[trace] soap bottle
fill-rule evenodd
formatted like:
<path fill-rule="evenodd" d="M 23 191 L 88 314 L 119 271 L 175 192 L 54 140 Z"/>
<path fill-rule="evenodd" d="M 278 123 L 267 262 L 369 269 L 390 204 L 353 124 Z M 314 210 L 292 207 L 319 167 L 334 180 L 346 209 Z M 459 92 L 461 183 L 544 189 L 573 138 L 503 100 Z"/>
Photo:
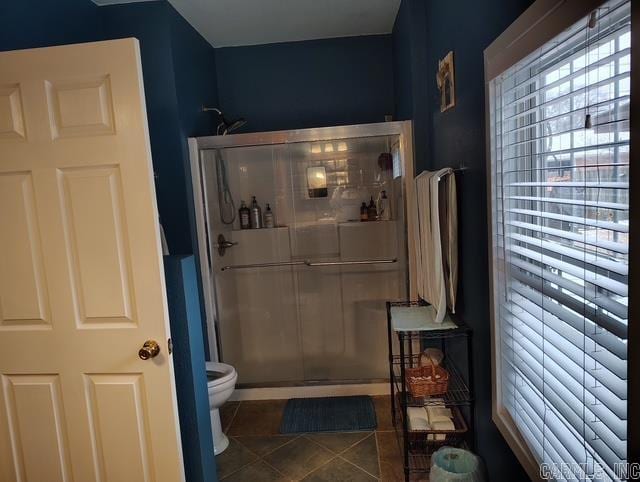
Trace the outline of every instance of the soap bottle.
<path fill-rule="evenodd" d="M 385 190 L 382 190 L 379 196 L 377 209 L 378 219 L 387 221 L 391 219 L 390 207 L 388 198 Z"/>
<path fill-rule="evenodd" d="M 375 203 L 373 199 L 373 196 L 371 196 L 369 205 L 367 210 L 368 212 L 368 220 L 371 221 L 375 221 L 377 218 L 377 211 Z"/>
<path fill-rule="evenodd" d="M 368 211 L 367 207 L 366 202 L 363 201 L 360 208 L 360 220 L 361 222 L 368 221 Z"/>
<path fill-rule="evenodd" d="M 251 227 L 250 222 L 250 209 L 246 205 L 244 200 L 242 200 L 239 211 L 240 229 L 248 229 Z"/>
<path fill-rule="evenodd" d="M 273 212 L 270 207 L 269 203 L 266 204 L 266 209 L 264 215 L 264 227 L 267 228 L 274 228 L 275 226 L 274 216 Z"/>
<path fill-rule="evenodd" d="M 252 200 L 250 210 L 250 227 L 253 229 L 257 229 L 262 227 L 262 216 L 261 209 L 256 200 L 256 196 L 252 196 Z"/>

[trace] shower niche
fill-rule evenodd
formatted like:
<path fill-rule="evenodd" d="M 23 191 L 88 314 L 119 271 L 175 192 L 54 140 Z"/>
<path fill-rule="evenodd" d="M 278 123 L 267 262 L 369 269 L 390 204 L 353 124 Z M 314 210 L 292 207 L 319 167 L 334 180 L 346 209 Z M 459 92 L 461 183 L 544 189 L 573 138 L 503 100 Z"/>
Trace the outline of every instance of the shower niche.
<path fill-rule="evenodd" d="M 410 124 L 406 121 L 356 126 L 190 139 L 203 283 L 212 356 L 236 367 L 240 386 L 251 387 L 301 384 L 379 381 L 388 378 L 385 300 L 406 299 L 409 295 L 409 279 L 406 216 L 407 179 L 404 173 L 413 172 L 410 145 Z M 249 207 L 254 196 L 264 213 L 268 203 L 274 217 L 274 228 L 241 229 L 239 209 L 243 201 Z M 216 247 L 221 234 L 229 246 L 221 256 Z"/>

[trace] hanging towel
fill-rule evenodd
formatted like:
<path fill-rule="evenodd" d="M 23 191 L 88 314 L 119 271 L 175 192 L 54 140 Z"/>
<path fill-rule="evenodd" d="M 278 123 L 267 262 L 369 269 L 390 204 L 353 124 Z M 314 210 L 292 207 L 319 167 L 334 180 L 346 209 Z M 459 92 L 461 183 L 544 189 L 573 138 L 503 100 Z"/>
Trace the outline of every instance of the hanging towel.
<path fill-rule="evenodd" d="M 417 290 L 420 297 L 431 304 L 433 321 L 440 324 L 443 320 L 448 306 L 454 314 L 457 285 L 457 210 L 455 177 L 451 168 L 446 168 L 435 172 L 425 171 L 416 177 L 414 193 L 415 200 L 414 219 L 414 240 L 417 275 Z"/>

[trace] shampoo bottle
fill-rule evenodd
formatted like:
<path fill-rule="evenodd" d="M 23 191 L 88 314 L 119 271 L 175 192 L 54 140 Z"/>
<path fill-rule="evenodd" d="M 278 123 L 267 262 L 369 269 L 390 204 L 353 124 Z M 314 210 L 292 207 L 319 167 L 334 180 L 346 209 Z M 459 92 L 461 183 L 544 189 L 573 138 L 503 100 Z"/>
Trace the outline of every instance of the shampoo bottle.
<path fill-rule="evenodd" d="M 382 190 L 378 199 L 378 204 L 377 211 L 379 220 L 384 220 L 386 221 L 391 219 L 390 204 L 385 190 Z"/>
<path fill-rule="evenodd" d="M 240 229 L 248 229 L 251 227 L 250 222 L 250 209 L 246 205 L 244 200 L 242 200 L 239 211 Z"/>
<path fill-rule="evenodd" d="M 360 209 L 360 220 L 361 222 L 368 221 L 368 211 L 367 206 L 365 202 L 362 202 Z"/>
<path fill-rule="evenodd" d="M 367 210 L 368 212 L 368 221 L 375 221 L 377 218 L 377 211 L 375 203 L 373 199 L 373 196 L 371 196 L 369 205 Z"/>
<path fill-rule="evenodd" d="M 264 227 L 267 228 L 274 228 L 275 226 L 274 216 L 273 212 L 270 207 L 269 203 L 267 203 L 264 215 Z"/>
<path fill-rule="evenodd" d="M 250 227 L 253 229 L 257 229 L 262 227 L 262 215 L 260 206 L 258 204 L 255 196 L 252 196 L 252 200 L 250 210 Z"/>

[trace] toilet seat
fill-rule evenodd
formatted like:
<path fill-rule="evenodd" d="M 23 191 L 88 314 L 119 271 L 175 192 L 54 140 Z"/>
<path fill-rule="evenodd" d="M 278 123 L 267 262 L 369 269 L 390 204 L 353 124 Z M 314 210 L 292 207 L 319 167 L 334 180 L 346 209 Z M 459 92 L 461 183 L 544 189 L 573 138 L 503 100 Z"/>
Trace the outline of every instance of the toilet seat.
<path fill-rule="evenodd" d="M 213 380 L 209 380 L 207 384 L 209 388 L 212 388 L 226 383 L 233 379 L 236 374 L 235 369 L 233 366 L 224 363 L 214 362 L 206 362 L 206 370 L 207 372 L 211 371 L 225 374 L 220 377 Z"/>

